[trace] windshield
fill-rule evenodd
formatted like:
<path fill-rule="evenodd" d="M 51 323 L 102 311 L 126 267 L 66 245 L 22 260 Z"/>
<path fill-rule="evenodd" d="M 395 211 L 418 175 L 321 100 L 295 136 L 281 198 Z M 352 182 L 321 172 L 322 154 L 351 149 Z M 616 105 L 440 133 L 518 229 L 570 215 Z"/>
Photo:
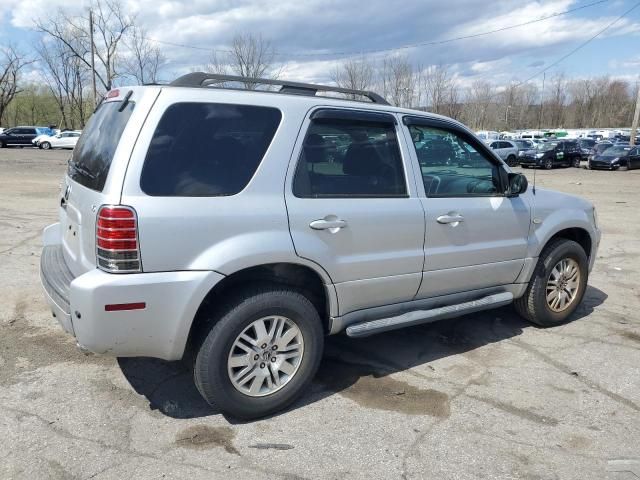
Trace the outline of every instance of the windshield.
<path fill-rule="evenodd" d="M 539 143 L 536 150 L 544 152 L 552 150 L 559 144 L 550 142 L 545 142 L 547 143 Z"/>
<path fill-rule="evenodd" d="M 74 150 L 69 166 L 68 174 L 75 181 L 87 187 L 102 192 L 116 148 L 134 107 L 134 102 L 129 102 L 121 112 L 122 102 L 107 102 L 100 105 L 87 124 Z"/>
<path fill-rule="evenodd" d="M 631 149 L 630 145 L 625 147 L 621 146 L 614 146 L 607 149 L 603 153 L 603 155 L 608 156 L 615 156 L 613 157 L 622 156 L 626 156 Z"/>

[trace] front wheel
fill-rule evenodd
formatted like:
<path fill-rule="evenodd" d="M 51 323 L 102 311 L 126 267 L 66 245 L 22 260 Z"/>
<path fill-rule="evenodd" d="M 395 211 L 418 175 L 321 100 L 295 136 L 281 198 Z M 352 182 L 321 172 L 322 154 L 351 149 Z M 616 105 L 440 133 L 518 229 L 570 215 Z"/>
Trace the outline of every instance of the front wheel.
<path fill-rule="evenodd" d="M 517 311 L 520 315 L 531 322 L 543 327 L 559 325 L 565 323 L 581 302 L 585 292 L 588 278 L 588 258 L 581 245 L 571 240 L 559 238 L 546 246 L 539 258 L 538 263 L 527 288 L 523 296 L 515 300 L 514 304 Z"/>
<path fill-rule="evenodd" d="M 509 167 L 517 166 L 516 165 L 516 157 L 513 155 L 509 155 L 507 158 L 506 162 Z"/>
<path fill-rule="evenodd" d="M 578 168 L 582 167 L 581 166 L 581 159 L 579 158 L 575 158 L 573 162 L 573 167 Z"/>
<path fill-rule="evenodd" d="M 292 403 L 307 387 L 318 369 L 323 351 L 324 335 L 320 318 L 312 303 L 300 293 L 284 288 L 263 287 L 251 290 L 231 301 L 220 318 L 211 329 L 197 352 L 194 370 L 195 384 L 206 401 L 226 414 L 243 419 L 259 418 L 283 409 Z"/>
<path fill-rule="evenodd" d="M 553 168 L 553 161 L 551 160 L 546 160 L 544 164 L 545 169 L 550 170 Z"/>
<path fill-rule="evenodd" d="M 47 150 L 51 148 L 51 144 L 48 142 L 43 142 L 40 144 L 40 148 Z"/>

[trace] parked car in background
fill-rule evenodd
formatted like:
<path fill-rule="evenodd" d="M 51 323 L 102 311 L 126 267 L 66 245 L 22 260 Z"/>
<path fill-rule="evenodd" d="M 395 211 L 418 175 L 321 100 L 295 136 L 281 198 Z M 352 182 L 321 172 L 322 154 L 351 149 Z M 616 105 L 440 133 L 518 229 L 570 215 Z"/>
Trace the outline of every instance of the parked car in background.
<path fill-rule="evenodd" d="M 613 144 L 613 143 L 609 141 L 600 141 L 602 142 L 597 142 L 592 149 L 591 153 L 588 158 L 588 160 L 590 160 L 596 156 L 601 154 L 607 149 L 614 145 Z"/>
<path fill-rule="evenodd" d="M 48 127 L 21 126 L 17 127 L 11 128 L 0 133 L 0 148 L 15 146 L 23 147 L 28 146 L 32 146 L 32 140 L 38 136 L 43 134 L 52 135 L 53 131 Z"/>
<path fill-rule="evenodd" d="M 587 138 L 581 138 L 576 140 L 581 156 L 582 160 L 588 160 L 589 156 L 591 155 L 592 151 L 596 144 L 595 140 Z"/>
<path fill-rule="evenodd" d="M 494 140 L 498 140 L 500 137 L 500 133 L 496 131 L 479 131 L 475 133 L 477 137 L 488 143 Z"/>
<path fill-rule="evenodd" d="M 512 140 L 512 141 L 516 146 L 518 149 L 518 157 L 519 157 L 523 156 L 526 151 L 535 149 L 536 147 L 536 142 L 535 144 L 532 140 L 524 139 L 518 139 L 516 140 Z"/>
<path fill-rule="evenodd" d="M 506 163 L 510 166 L 516 166 L 519 152 L 519 148 L 513 141 L 505 140 L 500 140 L 498 141 L 494 141 L 489 144 L 490 148 Z"/>
<path fill-rule="evenodd" d="M 617 170 L 621 167 L 626 167 L 630 169 L 640 168 L 640 147 L 627 145 L 615 145 L 606 149 L 600 154 L 595 156 L 589 160 L 588 167 L 590 169 L 602 169 Z"/>
<path fill-rule="evenodd" d="M 576 141 L 566 141 L 550 141 L 538 145 L 537 149 L 526 151 L 519 159 L 519 163 L 523 168 L 536 167 L 543 167 L 546 169 L 551 169 L 557 166 L 576 167 L 580 167 L 581 157 L 581 153 Z"/>
<path fill-rule="evenodd" d="M 38 137 L 39 139 L 37 146 L 42 149 L 46 150 L 54 148 L 65 148 L 72 149 L 75 147 L 82 132 L 80 131 L 65 131 L 52 136 Z"/>

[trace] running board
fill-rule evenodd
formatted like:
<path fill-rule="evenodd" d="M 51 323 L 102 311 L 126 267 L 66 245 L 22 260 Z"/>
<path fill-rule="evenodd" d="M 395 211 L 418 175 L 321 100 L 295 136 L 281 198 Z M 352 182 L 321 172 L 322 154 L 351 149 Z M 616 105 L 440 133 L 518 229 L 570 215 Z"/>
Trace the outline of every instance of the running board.
<path fill-rule="evenodd" d="M 413 311 L 397 316 L 369 321 L 349 326 L 346 330 L 348 337 L 363 337 L 391 330 L 424 323 L 428 323 L 448 318 L 455 317 L 488 309 L 495 308 L 509 304 L 513 301 L 513 294 L 509 292 L 494 294 L 475 300 L 428 310 L 423 310 Z"/>

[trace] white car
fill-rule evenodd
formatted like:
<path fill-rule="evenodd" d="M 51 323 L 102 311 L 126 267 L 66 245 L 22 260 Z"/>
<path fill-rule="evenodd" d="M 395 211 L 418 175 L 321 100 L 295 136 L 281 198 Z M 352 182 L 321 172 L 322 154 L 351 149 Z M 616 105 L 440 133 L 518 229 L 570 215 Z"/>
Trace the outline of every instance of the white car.
<path fill-rule="evenodd" d="M 66 148 L 73 149 L 75 146 L 81 134 L 81 131 L 65 131 L 52 136 L 39 136 L 34 139 L 33 143 L 40 148 L 45 150 L 53 148 Z"/>

